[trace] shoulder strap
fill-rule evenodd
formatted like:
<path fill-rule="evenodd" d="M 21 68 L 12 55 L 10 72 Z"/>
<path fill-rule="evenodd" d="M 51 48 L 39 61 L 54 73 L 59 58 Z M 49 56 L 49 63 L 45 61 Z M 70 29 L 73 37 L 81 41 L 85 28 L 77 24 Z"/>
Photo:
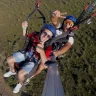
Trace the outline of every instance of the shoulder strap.
<path fill-rule="evenodd" d="M 70 31 L 66 31 L 68 32 L 64 32 L 60 35 L 49 40 L 48 41 L 47 43 L 46 41 L 46 46 L 52 45 L 54 43 L 58 40 L 64 38 L 68 35 L 69 35 Z"/>
<path fill-rule="evenodd" d="M 72 30 L 69 34 L 69 37 L 74 37 L 74 32 Z"/>

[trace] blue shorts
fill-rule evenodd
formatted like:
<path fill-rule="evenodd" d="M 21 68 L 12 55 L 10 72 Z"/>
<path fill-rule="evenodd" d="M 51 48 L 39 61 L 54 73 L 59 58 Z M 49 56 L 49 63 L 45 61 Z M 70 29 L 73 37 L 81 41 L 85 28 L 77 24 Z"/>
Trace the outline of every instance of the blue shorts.
<path fill-rule="evenodd" d="M 13 53 L 13 57 L 15 58 L 17 64 L 19 65 L 21 62 L 26 60 L 24 54 L 20 52 L 15 52 L 17 53 Z M 35 63 L 33 62 L 28 61 L 26 62 L 25 62 L 23 66 L 21 68 L 25 70 L 28 75 L 29 73 L 33 68 L 35 65 Z"/>

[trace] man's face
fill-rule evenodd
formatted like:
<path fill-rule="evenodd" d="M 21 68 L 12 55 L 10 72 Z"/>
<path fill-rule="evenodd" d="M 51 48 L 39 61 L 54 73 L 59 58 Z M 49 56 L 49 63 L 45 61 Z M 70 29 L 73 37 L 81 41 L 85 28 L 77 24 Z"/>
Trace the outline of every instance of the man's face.
<path fill-rule="evenodd" d="M 41 35 L 40 37 L 40 41 L 43 42 L 43 43 L 52 38 L 53 35 L 51 31 L 47 29 L 44 29 L 44 30 Z"/>
<path fill-rule="evenodd" d="M 63 28 L 66 29 L 70 29 L 68 28 L 73 27 L 74 24 L 72 20 L 67 19 L 67 20 L 64 21 L 64 25 Z"/>

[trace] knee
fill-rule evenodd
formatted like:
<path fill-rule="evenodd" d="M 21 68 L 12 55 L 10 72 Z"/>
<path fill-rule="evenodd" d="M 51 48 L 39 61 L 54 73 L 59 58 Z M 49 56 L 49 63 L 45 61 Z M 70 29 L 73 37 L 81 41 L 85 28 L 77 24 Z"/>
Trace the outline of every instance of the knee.
<path fill-rule="evenodd" d="M 41 70 L 41 71 L 45 69 L 45 68 L 42 64 L 39 66 L 39 70 Z"/>
<path fill-rule="evenodd" d="M 7 58 L 7 63 L 10 64 L 14 63 L 15 61 L 13 56 L 11 56 Z"/>
<path fill-rule="evenodd" d="M 18 73 L 18 77 L 20 80 L 23 76 L 22 72 L 20 70 Z"/>
<path fill-rule="evenodd" d="M 21 79 L 26 75 L 25 72 L 24 73 L 21 69 L 18 73 L 18 78 Z"/>

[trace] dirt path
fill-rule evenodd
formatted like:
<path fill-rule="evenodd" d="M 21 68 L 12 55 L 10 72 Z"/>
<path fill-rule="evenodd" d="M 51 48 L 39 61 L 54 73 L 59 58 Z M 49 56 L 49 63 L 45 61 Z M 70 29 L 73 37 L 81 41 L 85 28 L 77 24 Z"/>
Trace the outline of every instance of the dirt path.
<path fill-rule="evenodd" d="M 1 69 L 1 66 L 4 66 L 2 65 L 4 61 L 4 60 L 6 57 L 5 58 L 4 53 L 1 53 L 0 56 L 0 96 L 15 96 L 15 94 L 13 94 L 11 89 L 10 88 L 6 83 L 3 77 L 3 73 Z M 2 54 L 2 55 L 1 56 L 1 54 Z"/>
<path fill-rule="evenodd" d="M 14 96 L 14 93 L 13 95 L 12 91 L 8 86 L 4 80 L 3 75 L 0 69 L 0 96 Z"/>

